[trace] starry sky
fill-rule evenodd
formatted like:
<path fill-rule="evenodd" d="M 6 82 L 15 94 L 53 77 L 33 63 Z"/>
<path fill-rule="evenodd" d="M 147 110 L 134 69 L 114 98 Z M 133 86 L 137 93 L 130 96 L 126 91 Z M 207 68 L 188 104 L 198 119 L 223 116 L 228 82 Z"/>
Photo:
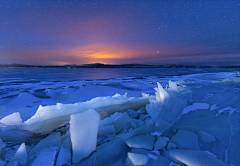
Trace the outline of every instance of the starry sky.
<path fill-rule="evenodd" d="M 91 0 L 87 1 L 55 0 L 35 0 L 29 1 L 25 0 L 12 1 L 0 0 L 0 64 L 17 64 L 44 65 L 58 65 L 96 63 L 121 64 L 137 63 L 144 64 L 172 64 L 195 65 L 211 65 L 215 66 L 228 65 L 240 65 L 240 0 L 160 0 L 156 1 L 152 0 L 131 1 L 125 0 L 118 0 L 110 1 L 106 0 L 98 1 Z"/>

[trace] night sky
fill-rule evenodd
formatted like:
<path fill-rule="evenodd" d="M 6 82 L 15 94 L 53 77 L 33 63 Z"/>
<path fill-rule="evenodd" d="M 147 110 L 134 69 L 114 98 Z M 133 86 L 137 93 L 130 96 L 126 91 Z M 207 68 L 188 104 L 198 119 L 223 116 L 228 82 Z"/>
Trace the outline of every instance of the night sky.
<path fill-rule="evenodd" d="M 98 63 L 123 64 L 129 63 L 152 64 L 173 64 L 196 65 L 240 65 L 240 0 L 172 0 L 127 1 L 121 0 L 109 1 L 105 0 L 101 1 L 72 1 L 68 0 L 62 1 L 25 1 L 27 0 L 10 1 L 0 0 L 0 64 L 9 64 L 56 65 Z"/>

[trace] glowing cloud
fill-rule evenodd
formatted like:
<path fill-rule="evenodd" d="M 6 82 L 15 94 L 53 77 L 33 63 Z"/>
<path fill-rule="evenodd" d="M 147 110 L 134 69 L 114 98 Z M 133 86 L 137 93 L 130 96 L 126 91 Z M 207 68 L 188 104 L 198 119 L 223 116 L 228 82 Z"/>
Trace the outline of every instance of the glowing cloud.
<path fill-rule="evenodd" d="M 103 43 L 99 44 L 94 44 L 81 46 L 73 48 L 48 49 L 44 48 L 24 49 L 19 49 L 11 51 L 7 50 L 7 54 L 3 52 L 2 54 L 7 56 L 3 56 L 3 61 L 10 63 L 32 64 L 39 65 L 60 65 L 75 64 L 80 65 L 78 64 L 95 63 L 106 63 L 115 64 L 132 63 L 153 64 L 157 61 L 162 61 L 171 57 L 173 58 L 179 52 L 185 52 L 190 51 L 182 48 L 164 47 L 165 46 L 159 47 L 135 47 L 117 44 L 108 44 Z M 10 59 L 11 55 L 15 55 L 15 58 L 11 58 Z"/>

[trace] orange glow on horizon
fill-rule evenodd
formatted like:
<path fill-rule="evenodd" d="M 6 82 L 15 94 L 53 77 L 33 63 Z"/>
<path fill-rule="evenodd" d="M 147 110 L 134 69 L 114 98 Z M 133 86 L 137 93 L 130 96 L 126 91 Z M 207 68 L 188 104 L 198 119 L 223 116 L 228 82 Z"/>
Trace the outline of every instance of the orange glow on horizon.
<path fill-rule="evenodd" d="M 25 60 L 19 63 L 26 64 L 33 64 L 33 59 L 36 63 L 34 64 L 46 65 L 44 64 L 51 65 L 65 65 L 78 64 L 76 65 L 83 64 L 93 63 L 114 64 L 135 63 L 150 64 L 157 61 L 167 59 L 165 58 L 173 57 L 180 52 L 186 52 L 187 50 L 183 48 L 174 48 L 162 46 L 154 47 L 132 47 L 124 45 L 114 44 L 106 44 L 102 43 L 100 44 L 96 44 L 86 45 L 78 47 L 72 48 L 51 49 L 47 50 L 45 49 L 23 50 L 17 50 L 11 53 L 21 55 L 21 59 L 16 60 Z M 27 58 L 31 56 L 31 59 Z"/>
<path fill-rule="evenodd" d="M 73 55 L 81 57 L 83 57 L 91 59 L 124 59 L 135 58 L 150 54 L 152 54 L 152 52 L 150 50 L 146 49 L 141 49 L 141 50 L 134 48 L 129 48 L 125 46 L 116 45 L 112 44 L 95 44 L 91 45 L 88 45 L 75 48 L 68 51 Z"/>

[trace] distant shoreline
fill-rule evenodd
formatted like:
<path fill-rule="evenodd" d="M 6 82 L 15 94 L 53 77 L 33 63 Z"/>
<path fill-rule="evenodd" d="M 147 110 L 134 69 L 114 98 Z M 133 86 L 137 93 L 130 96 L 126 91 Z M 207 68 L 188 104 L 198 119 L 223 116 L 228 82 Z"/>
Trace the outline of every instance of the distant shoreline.
<path fill-rule="evenodd" d="M 107 64 L 96 63 L 92 64 L 74 65 L 64 65 L 60 66 L 54 65 L 33 65 L 15 64 L 0 64 L 0 68 L 2 69 L 7 68 L 34 68 L 32 69 L 41 68 L 69 68 L 67 69 L 73 68 L 77 69 L 78 68 L 240 68 L 240 66 L 204 66 L 186 65 L 153 65 L 135 64 L 125 64 L 117 65 Z"/>

